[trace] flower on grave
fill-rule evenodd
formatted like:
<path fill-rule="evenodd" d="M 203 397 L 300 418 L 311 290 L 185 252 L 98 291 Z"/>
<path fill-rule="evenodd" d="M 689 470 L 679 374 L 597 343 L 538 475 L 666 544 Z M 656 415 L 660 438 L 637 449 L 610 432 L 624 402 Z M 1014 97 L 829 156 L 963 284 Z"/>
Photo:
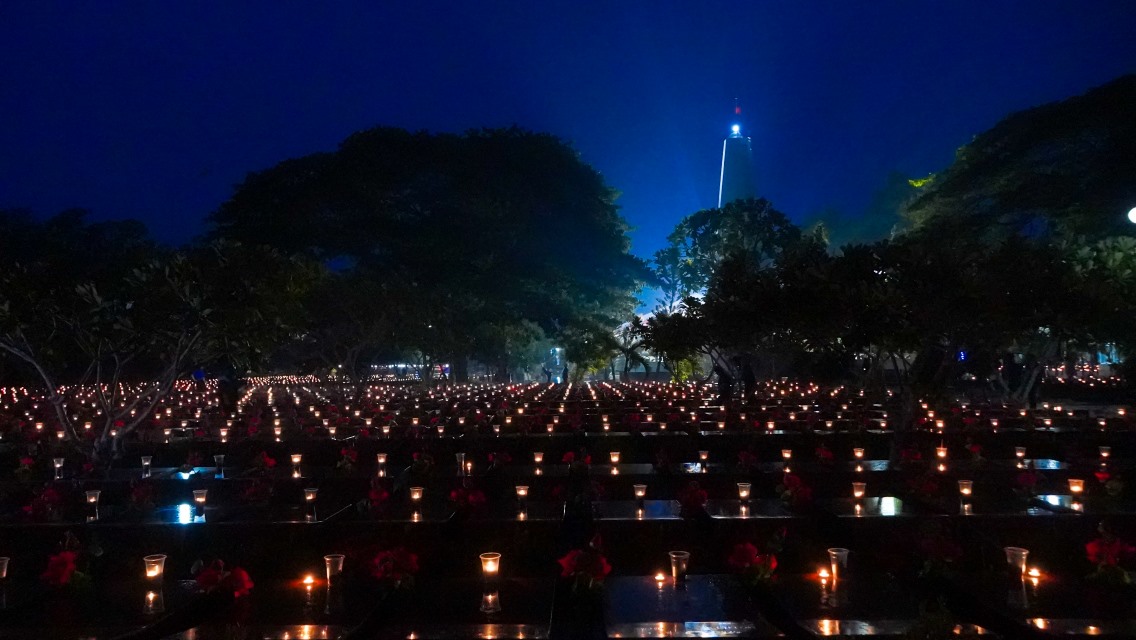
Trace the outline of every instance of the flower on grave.
<path fill-rule="evenodd" d="M 49 586 L 57 588 L 69 585 L 77 570 L 77 561 L 80 554 L 76 551 L 69 551 L 65 550 L 49 557 L 47 567 L 40 577 L 43 582 Z"/>
<path fill-rule="evenodd" d="M 601 587 L 606 576 L 611 573 L 612 567 L 602 553 L 602 538 L 597 533 L 585 548 L 572 550 L 557 561 L 561 568 L 561 577 L 573 579 L 573 592 L 597 589 Z"/>
<path fill-rule="evenodd" d="M 1136 547 L 1120 539 L 1109 521 L 1101 521 L 1097 528 L 1101 536 L 1085 545 L 1086 558 L 1096 568 L 1089 578 L 1098 582 L 1124 586 L 1133 583 L 1133 575 L 1123 568 L 1123 564 L 1129 563 L 1136 558 Z"/>
<path fill-rule="evenodd" d="M 689 517 L 705 510 L 705 506 L 707 502 L 708 496 L 707 492 L 701 488 L 697 481 L 692 481 L 679 493 L 678 498 L 680 503 L 681 513 L 684 517 Z"/>
<path fill-rule="evenodd" d="M 62 504 L 63 498 L 59 491 L 49 485 L 33 496 L 29 503 L 22 508 L 23 512 L 33 520 L 41 521 L 55 518 L 59 508 Z"/>
<path fill-rule="evenodd" d="M 755 583 L 771 579 L 777 567 L 777 557 L 772 553 L 762 553 L 753 543 L 745 542 L 734 546 L 733 551 L 727 559 L 727 563 L 733 570 L 742 575 L 744 579 Z"/>
<path fill-rule="evenodd" d="M 459 511 L 465 511 L 478 509 L 485 505 L 487 500 L 485 495 L 481 490 L 463 487 L 453 489 L 450 493 L 449 498 L 453 504 L 455 509 Z"/>
<path fill-rule="evenodd" d="M 201 566 L 195 574 L 195 580 L 199 590 L 209 593 L 217 591 L 229 594 L 235 599 L 247 596 L 255 585 L 247 571 L 238 566 L 226 572 L 224 561 L 216 559 L 206 566 Z"/>
<path fill-rule="evenodd" d="M 136 480 L 131 482 L 131 489 L 129 501 L 132 508 L 143 511 L 147 511 L 153 509 L 155 505 L 155 486 L 152 481 L 142 480 Z"/>
<path fill-rule="evenodd" d="M 744 471 L 754 469 L 759 463 L 758 456 L 748 451 L 740 451 L 738 454 L 738 463 L 739 469 Z"/>
<path fill-rule="evenodd" d="M 267 471 L 272 469 L 277 466 L 277 461 L 268 455 L 266 451 L 261 451 L 259 455 L 255 456 L 252 462 L 253 468 L 262 471 Z"/>
<path fill-rule="evenodd" d="M 787 473 L 783 474 L 781 483 L 777 488 L 778 493 L 783 501 L 793 506 L 804 506 L 812 502 L 813 496 L 813 490 L 797 475 Z"/>
<path fill-rule="evenodd" d="M 340 450 L 340 458 L 335 468 L 350 472 L 356 465 L 358 458 L 358 452 L 355 448 L 345 447 Z"/>
<path fill-rule="evenodd" d="M 50 556 L 46 567 L 40 578 L 43 583 L 52 588 L 78 587 L 90 585 L 90 577 L 86 572 L 82 571 L 80 566 L 83 562 L 81 545 L 75 535 L 68 531 L 65 535 L 59 552 Z"/>
<path fill-rule="evenodd" d="M 371 575 L 375 579 L 397 588 L 411 585 L 414 577 L 419 571 L 418 556 L 403 547 L 397 547 L 392 549 L 379 551 L 371 560 L 369 567 Z"/>

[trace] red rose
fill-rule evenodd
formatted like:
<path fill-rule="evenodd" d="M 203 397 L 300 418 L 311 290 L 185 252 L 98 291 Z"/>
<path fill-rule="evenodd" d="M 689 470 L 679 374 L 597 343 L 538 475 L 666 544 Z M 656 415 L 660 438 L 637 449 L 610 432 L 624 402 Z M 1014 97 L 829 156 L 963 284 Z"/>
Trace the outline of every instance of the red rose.
<path fill-rule="evenodd" d="M 1085 547 L 1088 560 L 1095 565 L 1116 566 L 1120 564 L 1121 560 L 1131 558 L 1136 552 L 1136 548 L 1118 539 L 1107 540 L 1102 537 L 1089 543 Z"/>
<path fill-rule="evenodd" d="M 611 572 L 612 567 L 603 555 L 593 551 L 587 551 L 579 549 L 574 549 L 558 560 L 562 570 L 561 577 L 571 577 L 579 574 L 596 581 L 601 581 Z"/>
<path fill-rule="evenodd" d="M 20 465 L 24 467 L 28 467 L 33 466 L 35 462 L 34 458 L 28 457 L 21 457 L 19 461 Z"/>
<path fill-rule="evenodd" d="M 371 567 L 372 576 L 379 580 L 387 579 L 400 580 L 408 578 L 417 573 L 419 569 L 417 556 L 401 546 L 395 549 L 382 551 L 372 560 Z"/>
<path fill-rule="evenodd" d="M 247 596 L 254 586 L 251 576 L 242 567 L 234 567 L 232 571 L 222 580 L 221 587 L 227 591 L 232 592 L 234 598 L 239 598 L 243 596 Z"/>
<path fill-rule="evenodd" d="M 63 551 L 49 558 L 48 565 L 41 578 L 48 586 L 59 587 L 64 586 L 70 583 L 71 579 L 77 568 L 76 564 L 78 556 L 78 552 L 72 551 Z"/>
<path fill-rule="evenodd" d="M 562 463 L 568 464 L 572 464 L 575 460 L 576 454 L 570 451 L 564 454 L 562 458 Z"/>

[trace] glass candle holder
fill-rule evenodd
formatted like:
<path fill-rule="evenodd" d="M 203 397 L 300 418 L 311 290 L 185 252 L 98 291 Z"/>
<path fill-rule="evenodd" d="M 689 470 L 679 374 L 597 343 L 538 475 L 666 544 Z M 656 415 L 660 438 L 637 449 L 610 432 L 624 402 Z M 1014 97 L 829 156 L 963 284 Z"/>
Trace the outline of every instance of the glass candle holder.
<path fill-rule="evenodd" d="M 1026 447 L 1022 447 L 1018 446 L 1020 447 L 1015 447 L 1015 456 L 1019 459 L 1024 459 L 1026 455 Z"/>
<path fill-rule="evenodd" d="M 939 459 L 943 459 L 947 458 L 948 453 L 948 449 L 944 446 L 936 447 L 936 454 Z"/>
<path fill-rule="evenodd" d="M 64 458 L 53 458 L 54 479 L 58 480 L 62 478 L 62 470 L 65 460 Z"/>
<path fill-rule="evenodd" d="M 700 462 L 708 462 L 709 452 L 705 450 L 700 450 L 698 453 Z"/>
<path fill-rule="evenodd" d="M 304 491 L 304 499 L 306 504 L 310 505 L 315 503 L 317 499 L 318 495 L 318 488 L 305 488 Z"/>
<path fill-rule="evenodd" d="M 525 485 L 516 485 L 515 490 L 518 500 L 524 501 L 528 497 L 529 493 L 529 487 Z"/>
<path fill-rule="evenodd" d="M 853 448 L 853 455 L 855 459 L 863 459 L 865 451 L 864 448 Z"/>
<path fill-rule="evenodd" d="M 543 452 L 538 451 L 534 451 L 533 454 L 534 463 L 538 465 L 542 464 L 544 456 Z"/>
<path fill-rule="evenodd" d="M 167 556 L 163 554 L 156 554 L 144 556 L 144 576 L 148 584 L 159 585 L 162 583 L 164 575 L 164 566 Z"/>
<path fill-rule="evenodd" d="M 228 439 L 229 432 L 229 428 L 219 428 L 220 439 L 222 443 L 226 443 Z"/>
<path fill-rule="evenodd" d="M 960 495 L 964 497 L 968 497 L 972 495 L 973 487 L 973 482 L 970 480 L 958 480 L 958 486 Z"/>
<path fill-rule="evenodd" d="M 1070 493 L 1076 496 L 1081 495 L 1084 490 L 1084 479 L 1068 479 L 1068 485 Z"/>
<path fill-rule="evenodd" d="M 1024 548 L 1008 546 L 1004 548 L 1007 563 L 1012 567 L 1019 576 L 1024 578 L 1027 570 L 1027 562 L 1029 550 Z"/>
<path fill-rule="evenodd" d="M 1111 453 L 1111 446 L 1099 446 L 1098 449 L 1100 457 L 1103 459 L 1109 458 Z"/>
<path fill-rule="evenodd" d="M 290 456 L 291 464 L 298 467 L 302 462 L 302 454 L 291 454 Z"/>
<path fill-rule="evenodd" d="M 726 427 L 726 422 L 722 421 L 718 421 L 717 424 L 717 428 L 720 430 L 724 430 Z"/>
<path fill-rule="evenodd" d="M 845 577 L 847 573 L 849 550 L 845 548 L 829 548 L 827 551 L 829 558 L 830 577 L 834 590 L 839 580 Z"/>
<path fill-rule="evenodd" d="M 376 453 L 376 458 L 377 466 L 382 467 L 386 465 L 388 457 L 386 453 Z"/>
<path fill-rule="evenodd" d="M 409 487 L 409 493 L 410 499 L 415 502 L 420 502 L 422 499 L 424 491 L 424 487 Z"/>
<path fill-rule="evenodd" d="M 852 494 L 854 498 L 858 499 L 864 497 L 866 490 L 866 483 L 862 482 L 852 482 Z"/>
<path fill-rule="evenodd" d="M 199 509 L 203 509 L 206 503 L 208 491 L 207 489 L 193 490 L 193 498 L 194 502 Z"/>
<path fill-rule="evenodd" d="M 738 482 L 737 487 L 739 500 L 745 501 L 750 499 L 751 492 L 751 483 L 744 483 Z"/>
<path fill-rule="evenodd" d="M 338 586 L 344 569 L 344 564 L 345 554 L 330 554 L 324 556 L 326 575 L 328 583 L 328 587 Z"/>
<path fill-rule="evenodd" d="M 86 503 L 90 506 L 97 508 L 99 501 L 101 490 L 96 489 L 92 490 L 85 491 Z"/>
<path fill-rule="evenodd" d="M 783 460 L 787 461 L 791 459 L 792 455 L 792 449 L 781 449 L 781 455 Z"/>
<path fill-rule="evenodd" d="M 142 477 L 146 478 L 150 477 L 151 471 L 152 456 L 141 456 L 142 472 Z"/>
<path fill-rule="evenodd" d="M 619 451 L 612 451 L 609 455 L 612 464 L 618 464 L 621 456 Z"/>
<path fill-rule="evenodd" d="M 481 564 L 482 572 L 484 578 L 489 581 L 495 580 L 499 576 L 500 572 L 501 554 L 496 552 L 486 552 L 479 555 Z"/>
<path fill-rule="evenodd" d="M 634 495 L 636 499 L 641 501 L 645 498 L 647 487 L 647 485 L 643 484 L 634 484 L 633 489 Z"/>
<path fill-rule="evenodd" d="M 668 551 L 670 561 L 672 578 L 674 582 L 675 586 L 681 586 L 685 584 L 687 577 L 689 566 L 690 553 L 686 551 Z"/>

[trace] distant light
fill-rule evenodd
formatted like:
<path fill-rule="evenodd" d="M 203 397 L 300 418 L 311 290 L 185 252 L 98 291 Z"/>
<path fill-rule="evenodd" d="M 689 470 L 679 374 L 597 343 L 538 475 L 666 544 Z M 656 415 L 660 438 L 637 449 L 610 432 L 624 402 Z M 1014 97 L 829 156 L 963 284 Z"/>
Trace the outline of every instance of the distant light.
<path fill-rule="evenodd" d="M 732 125 L 731 130 L 733 134 L 739 134 L 740 132 L 740 125 L 734 124 L 736 125 Z M 1132 216 L 1132 212 L 1130 212 L 1130 219 Z M 1136 212 L 1136 208 L 1132 211 Z"/>
<path fill-rule="evenodd" d="M 1128 218 L 1131 223 L 1136 224 L 1136 207 L 1133 207 L 1128 213 Z"/>

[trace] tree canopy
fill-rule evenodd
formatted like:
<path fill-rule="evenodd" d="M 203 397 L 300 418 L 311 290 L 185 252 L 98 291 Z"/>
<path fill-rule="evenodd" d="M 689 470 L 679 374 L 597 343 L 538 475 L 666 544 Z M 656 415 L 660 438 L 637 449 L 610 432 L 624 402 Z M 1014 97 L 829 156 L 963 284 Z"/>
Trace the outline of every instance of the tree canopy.
<path fill-rule="evenodd" d="M 634 294 L 650 272 L 630 253 L 626 224 L 617 212 L 615 191 L 565 143 L 553 136 L 513 129 L 472 131 L 462 135 L 411 133 L 400 129 L 376 128 L 351 135 L 336 151 L 290 160 L 249 176 L 211 217 L 213 237 L 267 245 L 281 250 L 303 253 L 372 280 L 374 293 L 382 299 L 383 312 L 400 318 L 399 343 L 370 346 L 415 348 L 430 363 L 450 358 L 459 365 L 476 352 L 480 359 L 499 355 L 498 367 L 516 358 L 515 340 L 524 335 L 539 340 L 538 333 L 579 345 L 592 344 L 616 327 L 636 305 Z M 485 347 L 510 344 L 498 353 Z"/>

